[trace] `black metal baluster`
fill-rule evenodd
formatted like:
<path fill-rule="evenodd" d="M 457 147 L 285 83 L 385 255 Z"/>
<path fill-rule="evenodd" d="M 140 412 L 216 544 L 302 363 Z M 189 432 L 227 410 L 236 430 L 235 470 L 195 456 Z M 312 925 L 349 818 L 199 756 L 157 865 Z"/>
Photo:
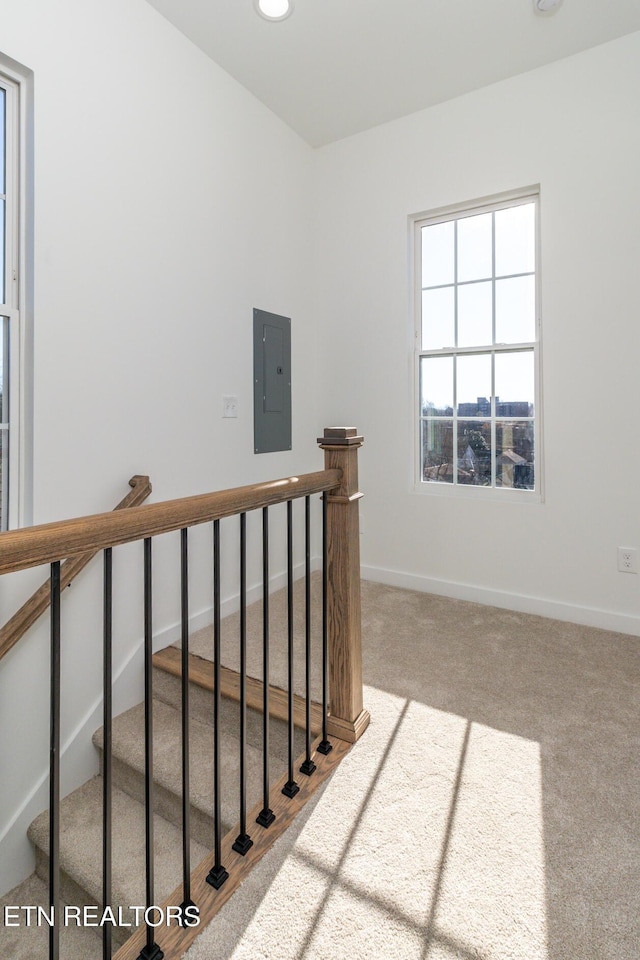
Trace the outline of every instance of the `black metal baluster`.
<path fill-rule="evenodd" d="M 147 910 L 154 905 L 154 873 L 153 774 L 153 713 L 152 690 L 152 545 L 151 538 L 145 538 L 144 543 L 144 680 L 145 702 L 144 706 L 145 720 L 145 839 L 146 861 L 146 904 Z M 154 927 L 146 923 L 146 944 L 139 955 L 138 960 L 162 960 L 164 954 L 154 939 Z"/>
<path fill-rule="evenodd" d="M 333 749 L 332 744 L 328 741 L 327 730 L 328 702 L 328 612 L 327 605 L 328 583 L 328 554 L 327 531 L 327 512 L 328 496 L 326 490 L 322 495 L 322 685 L 323 689 L 322 696 L 322 713 L 323 717 L 322 740 L 317 749 L 320 754 L 327 755 Z"/>
<path fill-rule="evenodd" d="M 263 655 L 263 808 L 256 819 L 257 824 L 267 828 L 274 822 L 275 816 L 269 805 L 270 794 L 269 785 L 269 565 L 268 524 L 268 507 L 263 507 Z"/>
<path fill-rule="evenodd" d="M 220 777 L 220 696 L 221 672 L 220 667 L 221 647 L 220 576 L 220 520 L 215 520 L 213 524 L 214 556 L 213 572 L 214 584 L 214 739 L 214 852 L 215 862 L 206 878 L 207 882 L 216 889 L 220 888 L 229 876 L 222 863 L 221 844 L 221 800 Z"/>
<path fill-rule="evenodd" d="M 189 917 L 194 919 L 197 914 L 197 908 L 191 897 L 190 834 L 190 748 L 189 725 L 189 625 L 188 580 L 188 529 L 184 527 L 181 531 L 181 677 L 182 787 L 182 835 L 183 857 L 183 901 L 181 905 L 181 925 L 185 925 L 185 911 L 190 908 Z"/>
<path fill-rule="evenodd" d="M 102 896 L 103 910 L 111 906 L 112 884 L 112 548 L 106 548 L 104 553 L 103 624 L 103 804 L 103 889 Z M 112 952 L 112 924 L 104 923 L 102 929 L 103 960 L 110 960 Z"/>
<path fill-rule="evenodd" d="M 246 513 L 240 513 L 240 520 L 240 692 L 240 832 L 232 846 L 233 850 L 244 856 L 254 843 L 247 833 L 246 816 L 246 674 L 247 670 L 246 659 L 247 648 L 246 627 Z"/>
<path fill-rule="evenodd" d="M 51 564 L 51 578 L 50 583 L 51 595 L 50 664 L 50 766 L 49 789 L 49 895 L 51 915 L 53 922 L 49 929 L 49 960 L 58 960 L 60 937 L 59 910 L 60 906 L 59 876 L 60 864 L 59 858 L 60 838 L 60 639 L 60 561 Z"/>
<path fill-rule="evenodd" d="M 288 772 L 289 779 L 281 791 L 286 797 L 293 798 L 299 791 L 299 786 L 295 780 L 293 771 L 294 761 L 294 724 L 293 709 L 294 705 L 293 682 L 294 641 L 293 618 L 293 544 L 292 503 L 290 499 L 287 503 L 287 615 L 288 637 Z"/>
<path fill-rule="evenodd" d="M 311 757 L 311 672 L 310 668 L 311 660 L 311 547 L 310 524 L 310 498 L 308 494 L 305 498 L 305 666 L 306 688 L 305 692 L 306 710 L 305 724 L 306 728 L 306 757 L 300 768 L 300 772 L 310 777 L 317 768 Z"/>

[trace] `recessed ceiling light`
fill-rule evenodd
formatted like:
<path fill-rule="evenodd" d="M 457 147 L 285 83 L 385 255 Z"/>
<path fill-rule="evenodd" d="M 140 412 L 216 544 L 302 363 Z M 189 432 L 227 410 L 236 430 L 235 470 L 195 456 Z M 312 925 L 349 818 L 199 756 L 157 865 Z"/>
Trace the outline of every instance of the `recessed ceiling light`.
<path fill-rule="evenodd" d="M 293 11 L 293 0 L 254 0 L 254 4 L 257 11 L 263 18 L 272 21 L 278 21 L 283 20 L 290 16 Z"/>
<path fill-rule="evenodd" d="M 535 12 L 546 13 L 554 12 L 561 4 L 563 0 L 533 0 Z"/>

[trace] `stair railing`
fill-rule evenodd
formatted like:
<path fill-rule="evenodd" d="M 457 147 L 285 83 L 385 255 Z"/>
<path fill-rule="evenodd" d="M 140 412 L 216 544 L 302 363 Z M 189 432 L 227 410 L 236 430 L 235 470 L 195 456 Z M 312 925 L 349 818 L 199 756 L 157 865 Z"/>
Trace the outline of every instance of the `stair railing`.
<path fill-rule="evenodd" d="M 49 580 L 47 580 L 0 629 L 0 661 L 49 607 L 51 598 Z M 125 509 L 142 504 L 148 497 L 152 490 L 149 476 L 135 475 L 129 481 L 129 486 L 133 489 L 116 505 L 115 510 Z M 94 557 L 97 551 L 90 551 L 70 559 L 66 559 L 61 566 L 61 590 L 69 586 Z"/>
<path fill-rule="evenodd" d="M 295 782 L 293 755 L 294 698 L 292 691 L 293 655 L 292 600 L 292 501 L 305 498 L 305 591 L 306 745 L 300 769 L 308 783 L 326 778 L 348 744 L 355 742 L 365 730 L 370 717 L 363 707 L 361 661 L 357 452 L 363 441 L 354 428 L 327 428 L 318 442 L 325 453 L 325 469 L 305 475 L 33 527 L 0 534 L 0 576 L 50 563 L 49 599 L 51 611 L 50 648 L 51 675 L 50 704 L 49 900 L 54 919 L 60 914 L 60 668 L 63 631 L 60 597 L 65 581 L 63 564 L 104 551 L 103 664 L 104 692 L 103 909 L 111 905 L 111 745 L 112 550 L 120 544 L 143 540 L 144 550 L 145 825 L 147 910 L 154 907 L 152 647 L 152 539 L 159 534 L 181 530 L 181 639 L 183 879 L 179 895 L 182 901 L 161 945 L 156 942 L 157 927 L 145 916 L 145 925 L 117 953 L 118 960 L 154 960 L 181 955 L 198 932 L 196 922 L 208 921 L 246 873 L 245 866 L 257 862 L 283 828 L 272 807 L 282 808 L 270 780 L 268 758 L 270 702 L 269 651 L 269 507 L 287 503 L 288 689 L 289 758 L 287 775 L 279 790 L 295 813 L 314 791 Z M 192 873 L 189 852 L 189 721 L 188 530 L 196 524 L 213 523 L 214 571 L 214 848 L 211 858 Z M 222 680 L 220 657 L 220 520 L 235 515 L 240 517 L 241 599 L 241 665 L 240 688 L 241 722 L 240 831 L 233 844 L 222 843 L 220 810 L 219 717 Z M 255 820 L 263 832 L 254 845 L 247 828 L 245 759 L 247 692 L 246 661 L 246 513 L 262 509 L 264 675 L 262 681 L 264 724 L 264 791 L 262 807 Z M 322 731 L 314 754 L 311 741 L 312 710 L 309 681 L 310 633 L 310 497 L 321 493 L 323 502 Z M 245 862 L 230 870 L 236 877 L 217 900 L 210 894 L 226 885 L 230 874 L 223 860 L 234 852 Z M 60 923 L 56 922 L 49 928 L 49 959 L 58 960 Z M 103 959 L 112 958 L 111 925 L 103 923 Z M 321 772 L 319 754 L 327 758 Z M 177 903 L 175 891 L 168 902 Z"/>

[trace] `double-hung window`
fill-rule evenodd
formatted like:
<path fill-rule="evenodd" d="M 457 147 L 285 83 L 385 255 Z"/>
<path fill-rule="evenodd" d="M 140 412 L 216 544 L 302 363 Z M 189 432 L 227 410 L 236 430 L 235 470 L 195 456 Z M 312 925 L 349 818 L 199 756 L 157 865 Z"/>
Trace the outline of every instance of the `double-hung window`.
<path fill-rule="evenodd" d="M 418 481 L 423 488 L 458 489 L 484 488 L 517 497 L 540 491 L 539 386 L 539 325 L 537 267 L 538 229 L 538 191 L 536 190 L 414 220 L 416 295 L 416 356 Z"/>
<path fill-rule="evenodd" d="M 20 84 L 3 73 L 0 65 L 0 530 L 16 524 L 18 516 L 19 458 L 18 452 L 20 400 L 18 379 L 20 371 L 20 332 L 19 271 L 20 247 L 19 229 L 20 161 Z"/>

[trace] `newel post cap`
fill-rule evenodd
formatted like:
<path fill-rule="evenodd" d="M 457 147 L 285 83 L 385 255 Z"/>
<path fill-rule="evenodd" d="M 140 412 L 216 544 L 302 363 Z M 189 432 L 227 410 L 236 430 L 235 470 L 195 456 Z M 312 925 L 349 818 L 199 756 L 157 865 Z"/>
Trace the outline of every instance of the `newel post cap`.
<path fill-rule="evenodd" d="M 324 436 L 317 438 L 317 442 L 322 447 L 345 446 L 359 446 L 363 444 L 364 438 L 358 435 L 357 427 L 339 427 L 333 426 L 324 429 Z"/>

